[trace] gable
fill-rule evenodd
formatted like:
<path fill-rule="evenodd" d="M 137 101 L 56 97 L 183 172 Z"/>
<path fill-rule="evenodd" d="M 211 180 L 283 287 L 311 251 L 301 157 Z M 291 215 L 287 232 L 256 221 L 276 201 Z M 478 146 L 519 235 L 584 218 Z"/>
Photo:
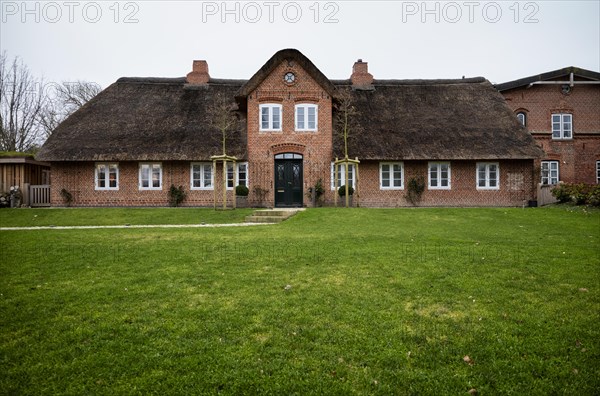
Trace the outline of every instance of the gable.
<path fill-rule="evenodd" d="M 536 83 L 554 80 L 568 80 L 571 78 L 583 81 L 600 81 L 600 73 L 592 71 L 571 66 L 537 75 L 527 77 L 496 85 L 496 88 L 501 92 L 516 88 L 525 87 Z"/>
<path fill-rule="evenodd" d="M 276 69 L 280 69 L 289 66 L 290 68 L 299 67 L 319 85 L 328 94 L 332 97 L 335 91 L 335 87 L 327 77 L 305 56 L 299 51 L 295 49 L 285 49 L 278 52 L 274 55 L 241 87 L 235 96 L 242 100 L 247 97 L 267 79 L 273 74 Z"/>

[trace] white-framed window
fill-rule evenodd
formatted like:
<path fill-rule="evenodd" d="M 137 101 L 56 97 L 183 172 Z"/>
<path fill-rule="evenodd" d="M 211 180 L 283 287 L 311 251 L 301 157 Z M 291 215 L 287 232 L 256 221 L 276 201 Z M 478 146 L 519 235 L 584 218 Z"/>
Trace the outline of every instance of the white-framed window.
<path fill-rule="evenodd" d="M 596 161 L 596 180 L 597 184 L 600 184 L 600 160 L 598 161 Z"/>
<path fill-rule="evenodd" d="M 516 113 L 516 115 L 518 119 L 523 126 L 526 126 L 527 122 L 527 115 L 525 112 L 521 111 L 520 111 Z"/>
<path fill-rule="evenodd" d="M 572 126 L 572 114 L 565 114 L 562 113 L 558 114 L 552 114 L 552 139 L 572 139 L 572 135 L 573 131 Z"/>
<path fill-rule="evenodd" d="M 380 163 L 379 171 L 380 175 L 380 189 L 385 190 L 402 189 L 404 188 L 403 177 L 404 177 L 403 164 L 402 162 L 392 162 L 388 163 Z"/>
<path fill-rule="evenodd" d="M 338 170 L 338 182 L 337 186 L 339 187 L 346 184 L 346 179 L 345 164 L 339 164 L 337 168 Z M 354 168 L 354 164 L 349 164 L 348 169 L 348 184 L 354 188 L 356 187 L 355 185 Z M 335 190 L 334 167 L 334 163 L 331 163 L 331 190 Z"/>
<path fill-rule="evenodd" d="M 248 181 L 248 163 L 244 162 L 240 163 L 236 163 L 236 170 L 235 175 L 233 169 L 233 164 L 228 162 L 227 168 L 228 166 L 227 176 L 228 180 L 227 181 L 227 188 L 232 189 L 238 185 L 243 185 L 247 187 L 249 186 Z"/>
<path fill-rule="evenodd" d="M 479 162 L 476 166 L 477 189 L 499 189 L 499 183 L 500 177 L 499 164 L 490 162 Z"/>
<path fill-rule="evenodd" d="M 260 116 L 260 131 L 282 131 L 282 104 L 259 104 Z"/>
<path fill-rule="evenodd" d="M 212 163 L 192 163 L 190 173 L 190 190 L 213 190 L 214 181 L 213 168 Z"/>
<path fill-rule="evenodd" d="M 96 163 L 95 170 L 95 190 L 119 190 L 119 168 L 117 163 Z"/>
<path fill-rule="evenodd" d="M 429 189 L 451 189 L 451 168 L 449 162 L 429 162 L 428 171 L 429 181 L 428 183 Z"/>
<path fill-rule="evenodd" d="M 318 124 L 318 106 L 314 104 L 299 104 L 295 106 L 295 131 L 316 131 Z"/>
<path fill-rule="evenodd" d="M 141 163 L 139 169 L 139 190 L 162 190 L 162 163 Z"/>
<path fill-rule="evenodd" d="M 541 183 L 546 185 L 550 184 L 551 185 L 558 184 L 559 180 L 559 161 L 541 161 Z"/>

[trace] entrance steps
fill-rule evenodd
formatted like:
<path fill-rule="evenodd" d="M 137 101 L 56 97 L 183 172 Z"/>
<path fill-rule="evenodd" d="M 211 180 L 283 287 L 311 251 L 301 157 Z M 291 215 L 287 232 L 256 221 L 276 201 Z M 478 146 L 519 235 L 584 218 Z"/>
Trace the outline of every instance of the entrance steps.
<path fill-rule="evenodd" d="M 298 208 L 293 209 L 276 209 L 258 210 L 254 211 L 252 215 L 246 217 L 245 220 L 246 223 L 279 223 L 285 220 L 294 215 L 299 211 L 304 209 Z"/>

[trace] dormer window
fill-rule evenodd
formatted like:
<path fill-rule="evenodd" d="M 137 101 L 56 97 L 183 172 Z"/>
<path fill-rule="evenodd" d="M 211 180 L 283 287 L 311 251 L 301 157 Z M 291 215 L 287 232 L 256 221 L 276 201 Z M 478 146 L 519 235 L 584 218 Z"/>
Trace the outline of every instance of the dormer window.
<path fill-rule="evenodd" d="M 282 108 L 281 104 L 260 104 L 260 131 L 281 131 Z"/>

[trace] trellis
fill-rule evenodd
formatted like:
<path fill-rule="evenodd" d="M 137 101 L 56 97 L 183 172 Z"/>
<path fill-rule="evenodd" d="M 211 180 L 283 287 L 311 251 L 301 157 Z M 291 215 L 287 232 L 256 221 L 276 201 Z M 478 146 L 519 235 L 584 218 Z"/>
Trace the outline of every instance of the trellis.
<path fill-rule="evenodd" d="M 355 187 L 356 202 L 357 206 L 361 206 L 359 204 L 359 166 L 360 162 L 356 156 L 355 159 L 351 159 L 346 156 L 341 160 L 336 157 L 336 159 L 334 162 L 334 203 L 337 208 L 339 180 L 338 175 L 338 170 L 340 165 L 344 164 L 345 176 L 344 175 L 345 185 L 345 208 L 350 206 L 348 175 L 349 175 L 349 164 L 355 165 L 355 173 L 354 177 L 356 188 Z"/>

